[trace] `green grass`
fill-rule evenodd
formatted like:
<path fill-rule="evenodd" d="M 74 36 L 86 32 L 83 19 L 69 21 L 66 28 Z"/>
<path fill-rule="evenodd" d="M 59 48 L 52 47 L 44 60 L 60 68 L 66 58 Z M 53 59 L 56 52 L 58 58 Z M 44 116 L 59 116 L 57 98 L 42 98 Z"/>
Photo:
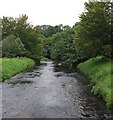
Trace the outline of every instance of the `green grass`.
<path fill-rule="evenodd" d="M 80 72 L 89 77 L 89 78 L 93 84 L 94 85 L 92 89 L 92 92 L 95 94 L 100 94 L 106 102 L 106 105 L 109 107 L 113 105 L 113 69 L 112 64 L 113 66 L 113 60 L 109 59 L 109 60 L 102 57 L 98 57 L 90 59 L 83 63 L 81 63 L 77 66 L 77 70 L 78 68 Z"/>
<path fill-rule="evenodd" d="M 35 65 L 35 61 L 29 58 L 2 58 L 4 59 L 0 59 L 0 76 L 2 76 L 0 80 L 1 81 L 3 81 L 11 77 L 12 76 L 13 76 L 18 73 L 30 68 L 34 66 Z"/>

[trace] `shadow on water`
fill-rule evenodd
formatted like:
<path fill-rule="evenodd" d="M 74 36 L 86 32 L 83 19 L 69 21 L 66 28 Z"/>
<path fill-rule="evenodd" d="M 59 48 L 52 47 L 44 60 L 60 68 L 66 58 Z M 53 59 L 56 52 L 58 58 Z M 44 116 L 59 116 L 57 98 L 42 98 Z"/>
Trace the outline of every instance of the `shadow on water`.
<path fill-rule="evenodd" d="M 71 82 L 72 86 L 70 90 L 68 91 L 74 99 L 76 99 L 76 95 L 74 91 L 76 90 L 75 88 L 79 86 L 79 101 L 81 106 L 80 108 L 82 112 L 81 111 L 81 115 L 87 118 L 102 119 L 102 120 L 107 119 L 113 119 L 113 108 L 109 108 L 107 107 L 105 102 L 101 96 L 99 95 L 94 95 L 91 91 L 93 84 L 92 86 L 92 82 L 91 84 L 88 79 L 87 79 L 83 76 L 76 72 L 75 70 L 62 67 L 63 66 L 55 66 L 54 68 L 54 72 L 62 72 L 64 73 L 60 73 L 55 76 L 58 77 L 59 77 L 63 75 L 64 74 L 68 75 L 67 76 L 75 78 L 77 81 L 77 83 L 74 81 Z"/>
<path fill-rule="evenodd" d="M 58 66 L 54 66 L 54 72 L 59 72 L 70 73 L 75 72 L 75 70 L 71 68 L 64 67 L 60 65 L 56 65 Z"/>

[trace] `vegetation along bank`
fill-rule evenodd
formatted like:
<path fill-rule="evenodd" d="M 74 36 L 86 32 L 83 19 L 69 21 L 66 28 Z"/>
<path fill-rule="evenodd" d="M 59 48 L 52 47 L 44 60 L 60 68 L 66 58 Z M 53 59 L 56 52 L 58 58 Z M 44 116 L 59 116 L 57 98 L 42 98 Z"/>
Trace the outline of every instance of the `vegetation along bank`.
<path fill-rule="evenodd" d="M 4 81 L 4 80 L 9 78 L 14 75 L 27 69 L 33 68 L 32 67 L 35 65 L 35 61 L 29 58 L 2 58 L 4 59 L 0 59 L 0 64 L 3 64 L 1 65 L 0 66 L 0 71 L 2 71 L 2 79 L 1 77 L 0 81 Z"/>
<path fill-rule="evenodd" d="M 112 69 L 111 64 L 113 64 L 113 60 L 109 59 L 106 59 L 102 57 L 95 57 L 97 58 L 92 58 L 84 62 L 79 64 L 77 67 L 79 70 L 81 72 L 87 76 L 88 76 L 90 80 L 93 84 L 92 92 L 95 94 L 100 94 L 106 102 L 106 105 L 109 106 L 113 105 L 113 86 L 112 88 L 113 84 L 113 74 L 110 73 L 113 73 L 113 67 Z"/>

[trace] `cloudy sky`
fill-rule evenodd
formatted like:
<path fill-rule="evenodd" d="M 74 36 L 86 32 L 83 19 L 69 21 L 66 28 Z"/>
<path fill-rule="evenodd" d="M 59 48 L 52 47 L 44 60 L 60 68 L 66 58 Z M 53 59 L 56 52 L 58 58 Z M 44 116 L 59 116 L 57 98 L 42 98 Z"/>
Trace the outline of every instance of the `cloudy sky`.
<path fill-rule="evenodd" d="M 69 25 L 71 26 L 75 24 L 75 22 L 79 21 L 79 14 L 81 14 L 84 10 L 84 2 L 87 0 L 0 0 L 0 5 L 1 3 L 0 10 L 0 17 L 7 16 L 13 17 L 17 17 L 22 14 L 25 14 L 29 16 L 29 17 L 28 21 L 32 23 L 30 24 L 37 25 L 45 25 L 43 24 L 50 25 L 56 25 L 60 24 Z"/>

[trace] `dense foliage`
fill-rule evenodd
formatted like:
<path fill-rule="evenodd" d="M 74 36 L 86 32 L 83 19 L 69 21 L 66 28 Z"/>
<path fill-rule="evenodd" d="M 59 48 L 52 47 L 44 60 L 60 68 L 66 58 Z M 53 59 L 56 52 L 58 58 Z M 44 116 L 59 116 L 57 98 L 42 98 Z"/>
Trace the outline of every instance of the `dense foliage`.
<path fill-rule="evenodd" d="M 113 28 L 111 23 L 111 18 L 113 18 L 113 12 L 112 14 L 111 9 L 113 9 L 113 3 L 105 2 L 88 2 L 90 3 L 85 3 L 85 5 L 86 11 L 82 13 L 82 15 L 80 17 L 80 21 L 75 29 L 75 43 L 77 51 L 80 56 L 89 58 L 92 57 L 99 55 L 103 55 L 112 58 L 113 56 L 112 52 L 112 47 L 111 45 L 113 36 L 110 34 L 113 33 Z"/>
<path fill-rule="evenodd" d="M 27 56 L 34 59 L 40 59 L 42 55 L 42 49 L 43 47 L 42 42 L 43 36 L 41 35 L 40 28 L 38 27 L 34 27 L 27 22 L 28 18 L 28 16 L 24 15 L 23 15 L 18 18 L 7 17 L 3 17 L 2 22 L 2 39 L 3 37 L 2 41 L 8 41 L 5 39 L 9 39 L 7 37 L 11 35 L 13 35 L 17 37 L 14 39 L 10 40 L 15 42 L 15 39 L 17 38 L 21 40 L 22 43 L 27 51 L 26 57 Z M 3 49 L 3 52 L 5 52 L 4 50 L 6 49 Z M 18 56 L 18 54 L 14 55 L 17 56 Z M 10 51 L 6 51 L 9 52 L 10 55 Z M 8 56 L 11 57 L 13 56 Z M 18 44 L 17 42 L 16 44 Z M 11 43 L 10 45 L 12 45 Z M 13 50 L 12 52 L 14 52 Z"/>
<path fill-rule="evenodd" d="M 71 67 L 74 65 L 72 64 L 77 64 L 86 60 L 93 57 L 99 56 L 104 56 L 112 59 L 113 55 L 112 41 L 113 37 L 113 26 L 112 22 L 113 14 L 112 9 L 113 11 L 113 3 L 107 2 L 99 2 L 95 1 L 97 2 L 86 2 L 85 5 L 85 10 L 80 16 L 80 21 L 73 26 L 72 28 L 68 26 L 63 26 L 59 25 L 59 29 L 60 28 L 55 34 L 55 27 L 47 26 L 43 26 L 43 32 L 42 32 L 46 37 L 44 44 L 44 53 L 45 57 L 47 57 L 53 59 L 56 64 L 61 63 L 62 65 Z M 45 34 L 44 32 L 45 30 Z"/>
<path fill-rule="evenodd" d="M 50 54 L 51 52 L 51 57 L 55 62 L 56 64 L 61 63 L 63 66 L 72 67 L 75 62 L 77 57 L 76 52 L 75 45 L 74 47 L 73 40 L 74 33 L 73 29 L 69 28 L 67 29 L 62 32 L 56 34 L 51 37 L 51 47 Z"/>
<path fill-rule="evenodd" d="M 9 57 L 24 56 L 26 54 L 26 50 L 23 44 L 20 39 L 15 37 L 14 35 L 9 35 L 11 36 L 7 36 L 2 42 L 2 48 L 3 52 L 2 50 L 2 56 L 5 57 Z"/>
<path fill-rule="evenodd" d="M 85 5 L 85 10 L 80 16 L 80 21 L 73 26 L 72 28 L 68 26 L 63 26 L 62 24 L 54 26 L 48 25 L 37 26 L 33 26 L 27 22 L 29 16 L 23 15 L 18 18 L 4 17 L 3 16 L 2 23 L 2 32 L 2 36 L 4 43 L 3 41 L 4 44 L 6 40 L 9 41 L 7 37 L 11 35 L 12 35 L 16 36 L 15 40 L 13 39 L 14 42 L 20 40 L 23 45 L 25 49 L 22 49 L 22 53 L 18 54 L 18 52 L 13 56 L 19 56 L 23 55 L 27 56 L 36 60 L 41 59 L 43 55 L 46 57 L 53 59 L 57 64 L 60 63 L 63 65 L 69 66 L 73 66 L 73 63 L 77 62 L 78 64 L 77 60 L 81 62 L 83 59 L 83 61 L 89 58 L 101 55 L 111 58 L 113 57 L 113 49 L 111 45 L 112 45 L 113 32 L 113 26 L 112 22 L 113 14 L 112 9 L 113 11 L 113 3 L 107 2 L 86 2 Z M 10 53 L 10 50 L 7 49 L 8 55 L 4 54 L 2 55 L 7 57 L 12 57 Z M 3 49 L 3 53 L 5 53 L 5 49 Z M 26 50 L 26 54 L 23 54 L 25 50 Z M 19 41 L 18 44 L 20 43 Z"/>
<path fill-rule="evenodd" d="M 17 38 L 15 38 L 14 42 L 20 40 L 24 47 L 27 53 L 27 54 L 24 55 L 26 56 L 36 59 L 40 59 L 44 54 L 45 57 L 52 58 L 57 63 L 61 63 L 67 65 L 67 64 L 72 66 L 72 62 L 73 64 L 78 58 L 78 60 L 82 59 L 86 59 L 100 55 L 102 55 L 111 58 L 113 57 L 113 49 L 111 45 L 112 45 L 113 41 L 112 42 L 113 34 L 113 4 L 112 2 L 101 2 L 95 1 L 97 2 L 86 2 L 85 5 L 85 10 L 80 16 L 80 21 L 73 26 L 72 28 L 68 26 L 63 26 L 62 24 L 54 26 L 49 25 L 35 26 L 34 28 L 34 26 L 27 22 L 28 18 L 28 16 L 24 15 L 18 17 L 20 18 L 4 17 L 3 16 L 2 23 L 2 40 L 4 44 L 6 40 L 9 41 L 7 37 L 11 35 L 13 35 Z M 13 56 L 22 56 L 20 55 L 22 54 L 17 54 Z M 6 51 L 9 52 L 8 55 L 10 57 L 10 51 Z M 2 55 L 7 57 L 6 53 Z M 5 49 L 3 49 L 3 54 L 5 51 Z M 24 50 L 23 47 L 21 52 Z"/>

